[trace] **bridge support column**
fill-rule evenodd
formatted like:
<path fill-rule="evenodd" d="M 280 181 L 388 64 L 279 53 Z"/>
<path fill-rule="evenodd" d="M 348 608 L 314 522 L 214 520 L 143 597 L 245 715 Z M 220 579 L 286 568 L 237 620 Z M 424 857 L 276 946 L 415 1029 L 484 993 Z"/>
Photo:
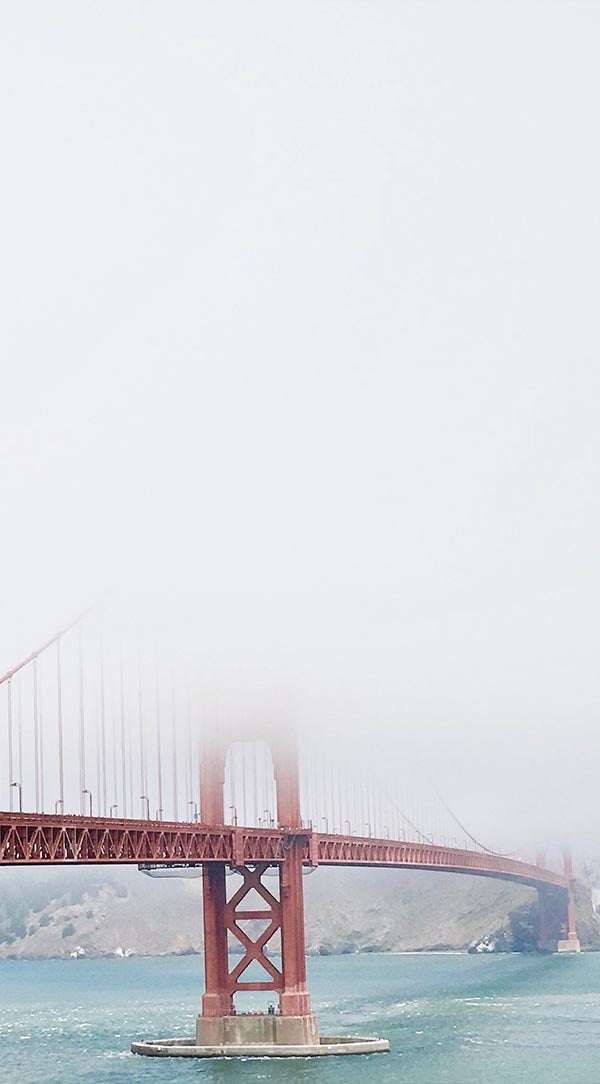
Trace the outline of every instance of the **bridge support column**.
<path fill-rule="evenodd" d="M 230 900 L 226 898 L 225 869 L 222 864 L 207 864 L 203 870 L 206 991 L 202 1001 L 202 1012 L 197 1021 L 196 1042 L 199 1047 L 239 1047 L 248 1045 L 319 1046 L 318 1022 L 311 1010 L 306 981 L 301 838 L 291 836 L 286 853 L 279 867 L 279 900 L 261 880 L 268 868 L 268 863 L 236 867 L 243 881 Z M 243 1015 L 235 1013 L 234 993 L 243 991 L 271 991 L 279 996 L 279 1013 Z M 229 969 L 227 938 L 229 934 L 236 938 L 244 950 L 242 957 Z M 265 953 L 268 944 L 278 931 L 281 938 L 281 967 Z M 244 925 L 249 921 L 263 921 L 264 928 L 257 936 Z M 261 909 L 248 908 L 247 900 L 250 893 L 258 894 L 261 901 Z M 262 977 L 247 980 L 247 971 L 255 963 L 262 969 Z"/>
<path fill-rule="evenodd" d="M 576 926 L 574 881 L 572 871 L 570 856 L 565 856 L 565 873 L 567 880 L 567 890 L 545 886 L 538 887 L 539 911 L 539 925 L 538 946 L 541 951 L 580 953 L 580 944 L 577 934 Z"/>
<path fill-rule="evenodd" d="M 297 841 L 293 841 L 284 861 L 280 867 L 281 934 L 282 948 L 282 973 L 283 983 L 279 998 L 281 1016 L 310 1016 L 312 1029 L 316 1034 L 316 1021 L 311 1012 L 310 998 L 306 984 L 305 936 L 301 853 Z"/>
<path fill-rule="evenodd" d="M 268 849 L 268 859 L 247 857 L 260 852 L 251 830 L 238 825 L 224 826 L 223 789 L 226 751 L 232 736 L 220 731 L 206 744 L 201 765 L 201 820 L 231 834 L 230 868 L 243 879 L 228 900 L 225 862 L 205 861 L 203 874 L 205 987 L 201 1014 L 197 1017 L 195 1038 L 134 1043 L 132 1051 L 146 1056 L 207 1057 L 297 1057 L 369 1053 L 389 1051 L 389 1041 L 375 1038 L 341 1037 L 321 1038 L 306 984 L 305 938 L 303 895 L 303 861 L 310 832 L 302 826 L 297 752 L 287 729 L 267 736 L 271 750 L 277 798 L 277 821 L 275 853 Z M 278 1012 L 271 1003 L 268 1012 L 237 1013 L 234 1001 L 235 994 L 250 991 L 268 992 L 278 997 Z M 235 938 L 244 951 L 230 969 L 228 938 Z M 281 940 L 281 964 L 268 951 L 268 945 L 278 932 Z M 279 891 L 262 880 L 269 868 L 278 867 Z"/>
<path fill-rule="evenodd" d="M 558 940 L 557 947 L 557 952 L 577 953 L 581 951 L 580 944 L 577 933 L 576 924 L 575 893 L 575 880 L 573 876 L 572 863 L 570 852 L 565 852 L 564 857 L 564 869 L 565 875 L 568 881 L 568 886 L 565 923 L 564 929 L 566 936 Z"/>
<path fill-rule="evenodd" d="M 277 798 L 277 823 L 288 834 L 279 868 L 279 899 L 262 880 L 269 863 L 236 866 L 243 883 L 227 901 L 225 864 L 206 864 L 203 871 L 204 945 L 206 988 L 202 1001 L 202 1012 L 197 1021 L 196 1042 L 199 1047 L 259 1045 L 319 1047 L 318 1022 L 311 1009 L 306 977 L 302 865 L 302 855 L 306 834 L 302 829 L 297 754 L 289 735 L 270 738 Z M 223 798 L 224 767 L 227 739 L 219 735 L 205 749 L 202 767 L 202 820 L 222 825 L 224 819 Z M 245 991 L 272 991 L 279 999 L 278 1013 L 238 1015 L 234 1005 L 234 994 Z M 231 935 L 241 944 L 244 954 L 229 970 L 228 939 Z M 266 953 L 267 945 L 278 931 L 281 939 L 281 967 Z M 261 900 L 260 910 L 248 908 L 248 893 L 258 894 Z M 246 923 L 262 921 L 265 927 L 256 938 Z M 259 964 L 263 974 L 248 980 L 250 966 Z"/>
<path fill-rule="evenodd" d="M 233 997 L 229 991 L 227 929 L 224 920 L 224 914 L 226 903 L 226 883 L 225 864 L 205 864 L 203 871 L 204 960 L 205 964 L 205 991 L 202 1001 L 202 1016 L 209 1018 L 221 1017 L 233 1013 Z"/>
<path fill-rule="evenodd" d="M 561 938 L 564 918 L 564 892 L 553 890 L 544 886 L 538 889 L 539 915 L 538 947 L 540 951 L 549 952 L 556 952 L 558 942 Z"/>

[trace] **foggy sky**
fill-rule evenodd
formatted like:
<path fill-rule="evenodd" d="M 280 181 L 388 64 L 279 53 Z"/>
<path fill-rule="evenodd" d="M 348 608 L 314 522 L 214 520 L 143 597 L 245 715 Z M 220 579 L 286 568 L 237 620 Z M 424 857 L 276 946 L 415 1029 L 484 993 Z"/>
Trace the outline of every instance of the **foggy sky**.
<path fill-rule="evenodd" d="M 192 602 L 197 621 L 164 631 L 199 653 L 215 628 L 223 664 L 293 691 L 300 719 L 330 744 L 343 735 L 355 754 L 418 764 L 479 836 L 571 840 L 597 849 L 599 524 L 598 345 L 600 155 L 597 138 L 599 6 L 592 3 L 335 3 L 37 3 L 24 1 L 0 13 L 0 91 L 3 108 L 2 156 L 0 514 L 0 671 L 108 588 L 139 592 L 159 612 L 166 595 Z"/>

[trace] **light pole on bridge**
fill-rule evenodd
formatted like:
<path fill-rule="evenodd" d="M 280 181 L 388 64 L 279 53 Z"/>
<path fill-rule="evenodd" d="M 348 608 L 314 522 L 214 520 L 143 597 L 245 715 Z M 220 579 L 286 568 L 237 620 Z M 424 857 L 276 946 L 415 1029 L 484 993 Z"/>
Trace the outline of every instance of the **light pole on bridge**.
<path fill-rule="evenodd" d="M 82 795 L 88 795 L 89 801 L 89 816 L 92 817 L 93 815 L 93 806 L 92 791 L 88 788 L 82 788 Z"/>
<path fill-rule="evenodd" d="M 18 782 L 11 782 L 11 788 L 18 788 L 19 796 L 19 812 L 22 813 L 22 785 Z"/>
<path fill-rule="evenodd" d="M 150 806 L 149 797 L 145 795 L 141 795 L 140 798 L 141 801 L 146 803 L 146 819 L 150 820 Z"/>

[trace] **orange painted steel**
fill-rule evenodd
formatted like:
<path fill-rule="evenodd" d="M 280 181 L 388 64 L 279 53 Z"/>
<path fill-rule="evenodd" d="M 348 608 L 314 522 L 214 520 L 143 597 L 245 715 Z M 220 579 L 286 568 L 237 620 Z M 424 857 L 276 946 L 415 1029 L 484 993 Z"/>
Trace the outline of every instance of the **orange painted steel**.
<path fill-rule="evenodd" d="M 0 814 L 0 865 L 95 864 L 121 864 L 186 862 L 206 864 L 223 863 L 233 868 L 260 863 L 279 865 L 285 861 L 292 843 L 298 847 L 303 866 L 374 866 L 444 871 L 507 879 L 534 887 L 545 886 L 568 889 L 570 880 L 561 873 L 521 861 L 485 853 L 421 843 L 316 833 L 305 827 L 291 831 L 283 829 L 251 828 L 193 823 L 6 812 Z"/>
<path fill-rule="evenodd" d="M 298 762 L 294 740 L 287 734 L 269 736 L 277 798 L 277 818 L 281 827 L 277 830 L 252 830 L 236 827 L 230 829 L 231 853 L 229 859 L 204 863 L 203 875 L 205 988 L 202 1004 L 202 1018 L 218 1018 L 234 1013 L 234 994 L 251 990 L 270 990 L 278 994 L 281 1016 L 311 1016 L 310 997 L 306 985 L 305 944 L 302 865 L 311 852 L 309 837 L 301 822 Z M 219 823 L 225 817 L 223 788 L 226 756 L 233 737 L 222 730 L 211 734 L 205 746 L 201 766 L 200 786 L 202 817 L 205 823 Z M 237 869 L 243 879 L 242 885 L 228 902 L 225 884 L 226 864 Z M 233 970 L 229 970 L 227 936 L 229 932 L 242 944 L 245 953 Z M 275 897 L 261 880 L 269 865 L 277 865 L 279 873 L 279 898 Z M 277 968 L 264 950 L 276 932 L 281 937 L 281 967 Z M 240 924 L 250 919 L 266 922 L 266 928 L 254 938 Z M 243 905 L 249 893 L 257 895 L 261 904 L 260 910 L 244 910 Z M 248 980 L 245 973 L 252 963 L 258 964 L 264 976 L 257 980 Z M 265 856 L 257 862 L 257 847 Z"/>
<path fill-rule="evenodd" d="M 509 880 L 535 887 L 547 885 L 567 890 L 569 884 L 568 880 L 563 874 L 529 863 L 493 854 L 446 847 L 442 845 L 368 838 L 347 837 L 334 835 L 317 835 L 316 840 L 317 864 L 394 867 L 461 873 Z"/>

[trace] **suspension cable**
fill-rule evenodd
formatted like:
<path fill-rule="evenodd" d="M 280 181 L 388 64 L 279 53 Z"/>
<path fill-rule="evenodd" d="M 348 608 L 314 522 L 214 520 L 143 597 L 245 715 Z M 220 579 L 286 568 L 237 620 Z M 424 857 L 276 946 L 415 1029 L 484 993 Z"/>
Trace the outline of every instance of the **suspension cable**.
<path fill-rule="evenodd" d="M 44 652 L 67 633 L 80 624 L 84 619 L 95 607 L 92 605 L 80 613 L 77 617 L 51 637 L 51 638 L 15 666 L 6 672 L 0 679 L 0 685 L 6 682 L 31 663 Z"/>
<path fill-rule="evenodd" d="M 484 852 L 497 857 L 507 858 L 514 857 L 519 851 L 508 852 L 506 853 L 490 849 L 473 836 L 459 819 L 441 795 L 436 788 L 435 792 L 440 802 L 459 827 L 472 842 L 477 846 L 481 848 Z"/>

